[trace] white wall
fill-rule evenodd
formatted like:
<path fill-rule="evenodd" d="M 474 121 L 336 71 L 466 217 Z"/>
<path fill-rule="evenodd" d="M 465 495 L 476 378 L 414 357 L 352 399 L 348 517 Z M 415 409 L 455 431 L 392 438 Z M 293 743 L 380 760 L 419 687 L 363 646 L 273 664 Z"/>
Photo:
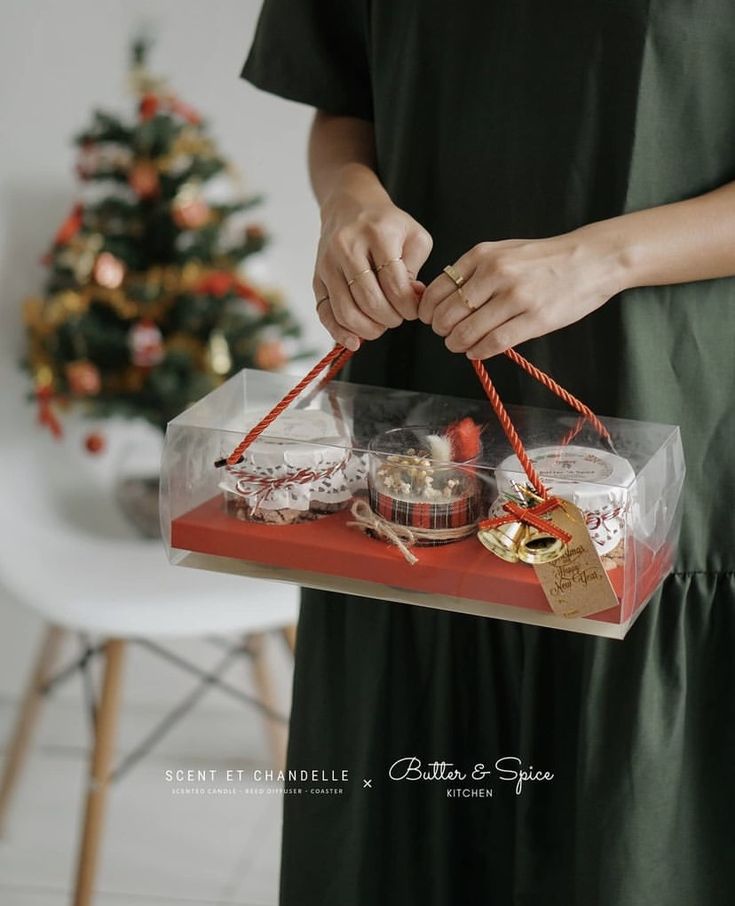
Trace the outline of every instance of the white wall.
<path fill-rule="evenodd" d="M 304 153 L 310 110 L 260 93 L 237 77 L 253 34 L 260 3 L 252 0 L 2 0 L 0 31 L 0 358 L 18 358 L 22 345 L 20 306 L 23 296 L 39 289 L 43 273 L 37 262 L 75 196 L 71 136 L 87 123 L 93 106 L 129 110 L 133 100 L 124 93 L 129 38 L 140 23 L 149 23 L 159 35 L 151 63 L 156 70 L 169 75 L 176 91 L 206 115 L 223 150 L 241 168 L 248 190 L 266 193 L 267 201 L 255 214 L 275 236 L 264 262 L 271 283 L 281 286 L 293 305 L 302 313 L 309 339 L 325 349 L 328 342 L 314 316 L 310 289 L 313 252 L 316 246 L 318 217 L 308 189 Z M 38 631 L 38 620 L 0 594 L 0 697 L 17 693 Z M 149 677 L 144 669 L 134 672 L 129 697 L 150 700 Z M 18 391 L 0 383 L 0 416 L 8 410 L 2 398 Z M 166 682 L 157 676 L 154 687 L 164 695 Z M 0 443 L 10 425 L 0 422 Z"/>

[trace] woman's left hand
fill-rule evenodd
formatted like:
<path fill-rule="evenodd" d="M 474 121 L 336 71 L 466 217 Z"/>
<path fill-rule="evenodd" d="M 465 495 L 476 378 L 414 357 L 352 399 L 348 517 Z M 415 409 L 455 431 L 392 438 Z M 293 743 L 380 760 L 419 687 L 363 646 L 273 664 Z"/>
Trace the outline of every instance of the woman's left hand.
<path fill-rule="evenodd" d="M 453 265 L 462 282 L 460 289 L 444 271 L 426 288 L 419 306 L 419 318 L 444 338 L 449 351 L 465 353 L 471 359 L 486 359 L 531 338 L 543 335 L 577 321 L 598 308 L 624 288 L 625 263 L 614 236 L 610 237 L 599 223 L 563 235 L 543 239 L 482 242 L 463 255 Z"/>

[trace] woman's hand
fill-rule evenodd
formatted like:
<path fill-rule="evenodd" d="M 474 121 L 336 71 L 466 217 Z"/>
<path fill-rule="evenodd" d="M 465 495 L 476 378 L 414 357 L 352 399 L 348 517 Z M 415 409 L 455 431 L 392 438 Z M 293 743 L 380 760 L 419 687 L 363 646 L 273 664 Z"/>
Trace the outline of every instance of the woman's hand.
<path fill-rule="evenodd" d="M 313 285 L 319 318 L 334 340 L 355 351 L 363 339 L 376 339 L 388 328 L 396 327 L 404 320 L 415 320 L 418 316 L 418 300 L 425 287 L 414 278 L 432 250 L 432 241 L 429 233 L 409 215 L 394 205 L 373 172 L 364 167 L 345 167 L 345 173 L 321 206 L 322 230 L 317 255 Z"/>
<path fill-rule="evenodd" d="M 624 288 L 624 262 L 614 231 L 606 230 L 600 222 L 560 236 L 538 240 L 511 240 L 480 243 L 455 262 L 454 267 L 462 281 L 459 289 L 450 277 L 443 272 L 426 289 L 419 306 L 419 318 L 444 338 L 449 351 L 465 353 L 471 359 L 485 359 L 531 338 L 543 335 L 577 321 L 598 308 Z"/>

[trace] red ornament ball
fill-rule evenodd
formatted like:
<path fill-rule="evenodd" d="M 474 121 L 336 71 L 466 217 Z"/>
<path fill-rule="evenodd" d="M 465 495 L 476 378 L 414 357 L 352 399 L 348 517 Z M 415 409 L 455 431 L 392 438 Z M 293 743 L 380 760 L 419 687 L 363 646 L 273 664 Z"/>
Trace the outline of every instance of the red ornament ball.
<path fill-rule="evenodd" d="M 145 121 L 155 116 L 159 109 L 160 103 L 158 96 L 152 93 L 146 93 L 141 99 L 139 106 L 139 113 L 140 119 Z"/>
<path fill-rule="evenodd" d="M 198 196 L 185 196 L 179 199 L 175 199 L 172 205 L 171 212 L 174 222 L 181 230 L 194 230 L 202 228 L 209 222 L 211 215 L 209 207 L 205 200 Z"/>
<path fill-rule="evenodd" d="M 53 245 L 63 246 L 68 244 L 81 229 L 83 221 L 83 209 L 81 204 L 77 203 L 63 222 L 59 228 L 53 240 Z"/>
<path fill-rule="evenodd" d="M 257 347 L 254 356 L 254 362 L 257 368 L 265 370 L 274 370 L 279 368 L 286 364 L 287 360 L 286 350 L 279 340 L 265 341 Z"/>
<path fill-rule="evenodd" d="M 68 363 L 65 370 L 70 392 L 76 396 L 95 396 L 101 391 L 101 378 L 99 370 L 95 364 L 88 360 L 80 360 Z"/>
<path fill-rule="evenodd" d="M 128 181 L 134 192 L 142 199 L 148 199 L 156 196 L 160 192 L 160 187 L 158 171 L 155 165 L 150 161 L 141 160 L 135 163 L 129 172 Z"/>
<path fill-rule="evenodd" d="M 93 455 L 97 455 L 103 451 L 105 447 L 105 439 L 103 435 L 97 432 L 88 434 L 84 441 L 84 445 L 87 452 Z"/>
<path fill-rule="evenodd" d="M 245 234 L 246 240 L 256 243 L 264 241 L 266 237 L 266 233 L 263 227 L 258 224 L 251 224 L 246 227 Z"/>
<path fill-rule="evenodd" d="M 222 296 L 233 288 L 235 280 L 233 274 L 225 271 L 214 271 L 201 280 L 196 287 L 197 291 L 201 293 L 217 296 Z"/>

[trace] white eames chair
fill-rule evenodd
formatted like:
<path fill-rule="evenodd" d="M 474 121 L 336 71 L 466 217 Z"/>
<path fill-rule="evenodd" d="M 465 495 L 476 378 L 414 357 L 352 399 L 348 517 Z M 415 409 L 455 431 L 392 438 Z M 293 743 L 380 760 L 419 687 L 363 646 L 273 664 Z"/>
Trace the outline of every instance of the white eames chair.
<path fill-rule="evenodd" d="M 22 398 L 24 381 L 13 373 L 2 384 L 0 457 L 0 589 L 40 614 L 48 626 L 7 746 L 7 754 L 0 782 L 0 831 L 18 780 L 45 690 L 59 679 L 56 657 L 63 634 L 72 632 L 89 641 L 77 665 L 88 680 L 87 661 L 96 655 L 104 660 L 101 688 L 92 698 L 95 728 L 73 899 L 74 906 L 88 906 L 92 902 L 107 790 L 113 770 L 116 726 L 122 691 L 125 648 L 131 643 L 141 644 L 200 677 L 200 691 L 188 697 L 182 712 L 214 684 L 235 697 L 239 691 L 219 677 L 230 655 L 245 654 L 251 662 L 260 701 L 250 701 L 264 718 L 276 764 L 284 762 L 285 720 L 272 705 L 271 681 L 264 655 L 265 633 L 279 632 L 293 649 L 298 608 L 298 589 L 287 585 L 169 566 L 161 542 L 142 539 L 127 522 L 115 500 L 115 481 L 131 458 L 155 462 L 160 450 L 160 435 L 147 425 L 117 420 L 104 424 L 105 451 L 92 457 L 84 449 L 84 439 L 93 426 L 79 418 L 65 419 L 65 439 L 57 441 L 35 423 L 33 407 L 12 402 Z M 166 645 L 166 640 L 189 637 L 230 638 L 220 669 L 208 674 L 187 663 Z"/>

